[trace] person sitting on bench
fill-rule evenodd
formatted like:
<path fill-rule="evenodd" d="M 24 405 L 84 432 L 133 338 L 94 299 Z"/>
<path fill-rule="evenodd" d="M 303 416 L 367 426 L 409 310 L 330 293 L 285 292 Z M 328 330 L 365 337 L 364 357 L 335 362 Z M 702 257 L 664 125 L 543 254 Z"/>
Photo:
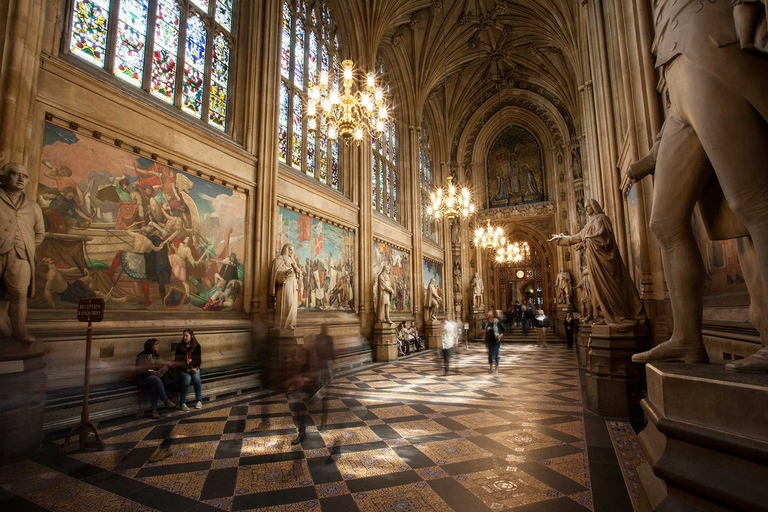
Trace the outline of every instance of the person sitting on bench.
<path fill-rule="evenodd" d="M 158 402 L 158 398 L 164 401 L 166 409 L 175 409 L 176 404 L 170 400 L 168 398 L 162 378 L 172 364 L 161 359 L 159 355 L 159 344 L 158 340 L 154 338 L 150 338 L 145 342 L 143 351 L 136 356 L 135 366 L 138 384 L 141 389 L 148 389 L 150 393 L 151 409 L 151 419 L 159 419 L 159 415 L 157 410 Z"/>

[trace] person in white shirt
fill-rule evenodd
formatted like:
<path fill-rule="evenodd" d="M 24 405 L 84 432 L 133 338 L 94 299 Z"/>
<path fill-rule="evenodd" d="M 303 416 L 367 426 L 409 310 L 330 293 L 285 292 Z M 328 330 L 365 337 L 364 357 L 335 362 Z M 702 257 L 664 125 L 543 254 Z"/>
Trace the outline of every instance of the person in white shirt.
<path fill-rule="evenodd" d="M 459 333 L 459 324 L 453 321 L 453 315 L 449 314 L 448 319 L 444 322 L 442 332 L 442 351 L 444 366 L 444 375 L 448 375 L 449 371 L 450 358 L 452 350 L 458 341 Z"/>

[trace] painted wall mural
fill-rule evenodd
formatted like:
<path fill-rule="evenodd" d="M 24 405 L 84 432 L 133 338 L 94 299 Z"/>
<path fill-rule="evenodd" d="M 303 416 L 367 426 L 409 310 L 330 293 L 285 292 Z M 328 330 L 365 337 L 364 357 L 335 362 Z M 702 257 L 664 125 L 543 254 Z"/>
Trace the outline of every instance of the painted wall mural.
<path fill-rule="evenodd" d="M 280 208 L 277 223 L 275 247 L 275 257 L 279 254 L 282 247 L 286 242 L 291 242 L 297 253 L 297 263 L 304 269 L 298 309 L 308 311 L 339 310 L 355 310 L 355 278 L 354 255 L 355 233 L 285 208 Z"/>
<path fill-rule="evenodd" d="M 39 176 L 37 200 L 43 210 L 47 235 L 37 252 L 36 293 L 30 305 L 42 309 L 75 308 L 80 298 L 99 297 L 106 299 L 108 309 L 199 311 L 241 310 L 243 306 L 243 264 L 245 241 L 246 195 L 144 158 L 130 152 L 50 123 L 46 123 Z"/>
<path fill-rule="evenodd" d="M 489 151 L 487 161 L 487 190 L 490 207 L 501 207 L 518 204 L 543 201 L 545 197 L 544 188 L 541 149 L 533 136 L 526 130 L 517 126 L 510 126 L 497 136 Z"/>
<path fill-rule="evenodd" d="M 397 249 L 378 241 L 374 240 L 373 263 L 373 272 L 374 280 L 373 289 L 374 307 L 376 307 L 377 297 L 377 279 L 386 261 L 391 265 L 391 281 L 396 293 L 393 298 L 390 305 L 390 311 L 402 313 L 412 311 L 411 266 L 410 255 L 408 252 Z"/>
<path fill-rule="evenodd" d="M 434 278 L 437 289 L 440 296 L 443 300 L 438 310 L 440 312 L 444 312 L 445 298 L 443 284 L 443 264 L 429 259 L 423 258 L 423 291 L 425 298 L 428 286 L 431 279 Z"/>

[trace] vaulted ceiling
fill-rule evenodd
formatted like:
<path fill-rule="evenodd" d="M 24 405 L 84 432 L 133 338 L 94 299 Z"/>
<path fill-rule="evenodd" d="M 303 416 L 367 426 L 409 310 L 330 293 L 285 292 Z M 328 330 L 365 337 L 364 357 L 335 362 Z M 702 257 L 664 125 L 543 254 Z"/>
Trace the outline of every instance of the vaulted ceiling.
<path fill-rule="evenodd" d="M 366 55 L 370 61 L 377 56 L 384 61 L 401 118 L 410 126 L 420 126 L 423 119 L 434 136 L 446 141 L 445 113 L 447 105 L 448 137 L 451 147 L 451 161 L 462 163 L 466 156 L 459 153 L 459 139 L 467 137 L 467 130 L 479 132 L 478 119 L 483 122 L 507 106 L 532 111 L 552 132 L 552 139 L 558 144 L 566 143 L 577 135 L 578 92 L 577 87 L 583 64 L 578 45 L 578 19 L 581 0 L 350 0 L 351 43 L 359 55 Z M 338 0 L 337 13 L 346 13 L 346 0 Z M 442 85 L 447 75 L 446 95 Z"/>

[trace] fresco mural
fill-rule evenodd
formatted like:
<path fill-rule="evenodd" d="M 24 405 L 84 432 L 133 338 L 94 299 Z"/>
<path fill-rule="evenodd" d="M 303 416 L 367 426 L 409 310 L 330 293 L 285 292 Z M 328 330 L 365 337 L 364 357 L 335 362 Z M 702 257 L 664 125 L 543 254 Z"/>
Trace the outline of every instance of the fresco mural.
<path fill-rule="evenodd" d="M 391 266 L 391 281 L 396 293 L 393 298 L 390 305 L 390 311 L 400 313 L 412 311 L 411 270 L 410 254 L 378 241 L 374 240 L 373 263 L 374 288 L 373 292 L 374 304 L 376 308 L 377 294 L 377 278 L 382 269 L 385 262 L 388 262 Z"/>
<path fill-rule="evenodd" d="M 245 242 L 246 196 L 241 193 L 144 158 L 130 152 L 50 123 L 46 123 L 39 176 L 37 200 L 43 210 L 47 236 L 37 252 L 36 292 L 30 306 L 40 309 L 76 308 L 80 298 L 99 297 L 106 299 L 108 309 L 198 311 L 240 310 L 243 306 L 243 262 Z"/>
<path fill-rule="evenodd" d="M 437 289 L 440 296 L 443 300 L 438 310 L 440 313 L 444 312 L 444 307 L 445 299 L 443 284 L 443 264 L 429 259 L 423 258 L 423 292 L 425 297 L 426 295 L 427 288 L 431 279 L 434 278 Z"/>
<path fill-rule="evenodd" d="M 517 126 L 509 126 L 494 141 L 488 154 L 487 163 L 487 189 L 490 207 L 502 207 L 512 205 L 542 201 L 545 199 L 541 151 L 537 142 L 529 132 Z"/>
<path fill-rule="evenodd" d="M 277 223 L 275 246 L 275 257 L 279 254 L 283 245 L 288 242 L 292 242 L 297 254 L 297 262 L 304 270 L 299 299 L 299 309 L 306 311 L 341 310 L 355 311 L 354 232 L 332 225 L 288 209 L 280 208 Z"/>

